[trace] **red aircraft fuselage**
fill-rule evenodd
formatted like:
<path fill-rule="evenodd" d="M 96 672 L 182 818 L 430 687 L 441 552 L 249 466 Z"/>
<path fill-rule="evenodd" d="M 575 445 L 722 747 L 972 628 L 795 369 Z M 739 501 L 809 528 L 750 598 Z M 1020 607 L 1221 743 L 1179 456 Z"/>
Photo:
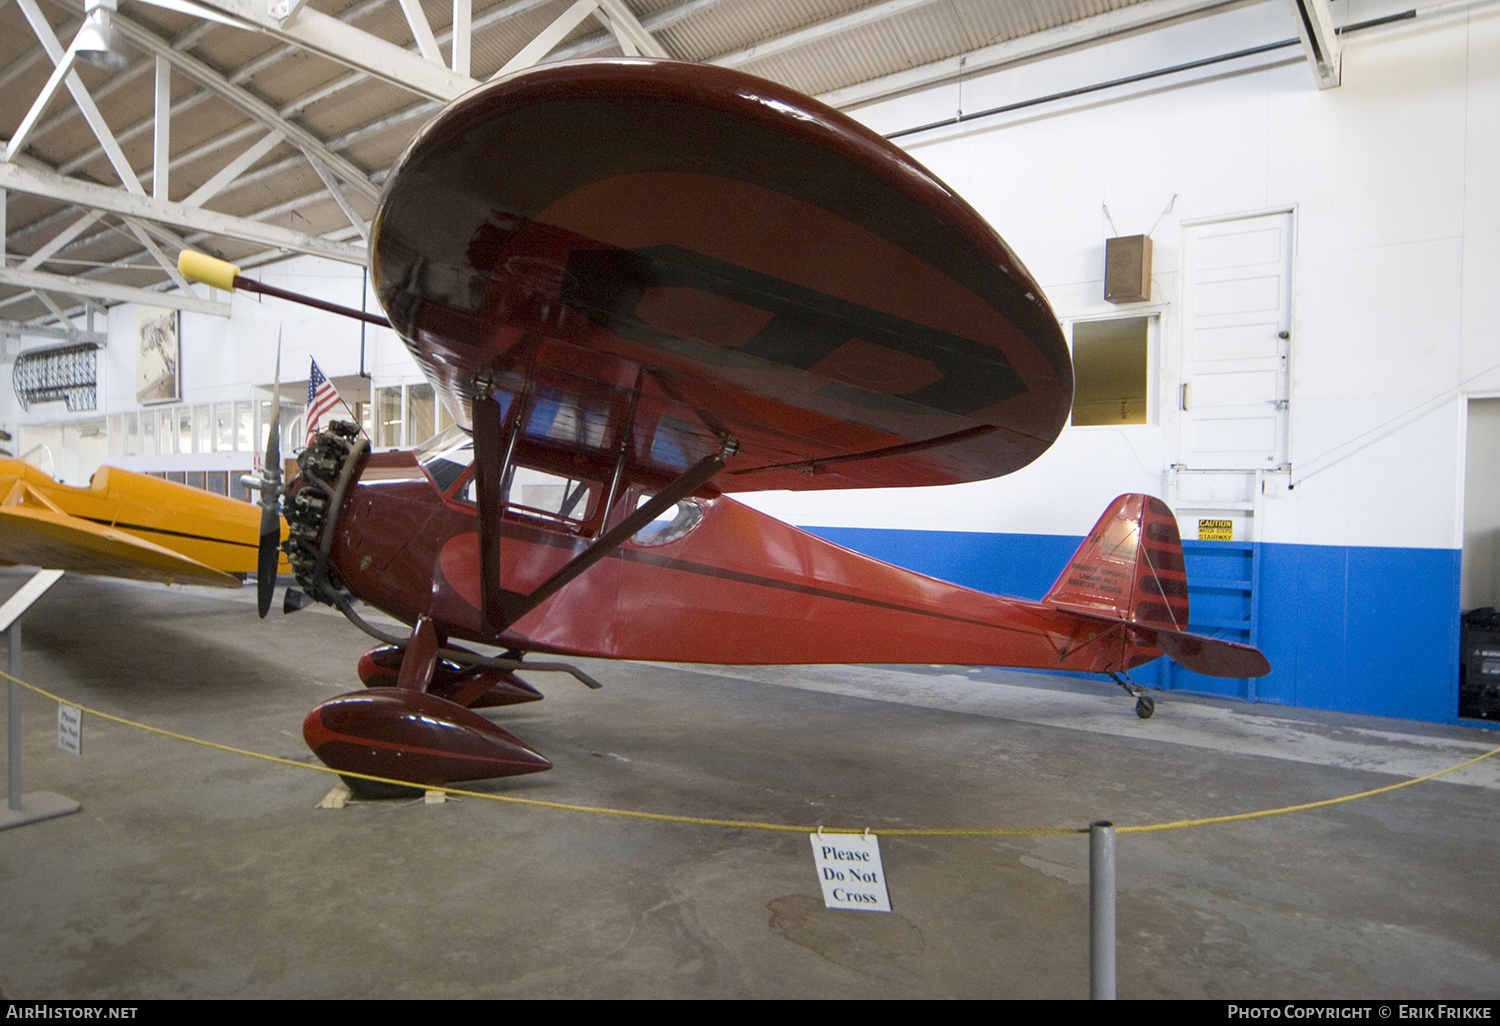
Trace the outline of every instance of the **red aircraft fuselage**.
<path fill-rule="evenodd" d="M 879 562 L 778 521 L 709 488 L 678 506 L 686 531 L 665 541 L 670 526 L 629 540 L 498 636 L 487 636 L 480 619 L 481 587 L 476 504 L 460 497 L 468 478 L 452 483 L 446 493 L 410 452 L 367 455 L 338 525 L 329 563 L 354 595 L 410 623 L 429 616 L 444 635 L 521 651 L 608 658 L 735 664 L 870 663 L 948 663 L 1017 666 L 1092 672 L 1122 671 L 1159 656 L 1160 651 L 1043 604 L 986 594 Z M 501 576 L 509 589 L 526 593 L 540 585 L 588 546 L 588 522 L 578 523 L 513 503 L 501 529 Z M 609 526 L 638 505 L 639 486 L 624 491 L 599 526 Z"/>

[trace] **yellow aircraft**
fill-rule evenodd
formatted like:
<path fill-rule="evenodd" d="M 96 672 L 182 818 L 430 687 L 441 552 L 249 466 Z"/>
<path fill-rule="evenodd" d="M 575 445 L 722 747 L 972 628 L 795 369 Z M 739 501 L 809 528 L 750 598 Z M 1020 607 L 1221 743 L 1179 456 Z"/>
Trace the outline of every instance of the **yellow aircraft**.
<path fill-rule="evenodd" d="M 86 489 L 61 484 L 31 465 L 16 459 L 0 459 L 0 561 L 66 571 L 162 582 L 240 587 L 243 575 L 256 572 L 261 510 L 255 505 L 172 482 L 111 467 L 99 467 Z M 284 555 L 278 569 L 289 573 Z"/>

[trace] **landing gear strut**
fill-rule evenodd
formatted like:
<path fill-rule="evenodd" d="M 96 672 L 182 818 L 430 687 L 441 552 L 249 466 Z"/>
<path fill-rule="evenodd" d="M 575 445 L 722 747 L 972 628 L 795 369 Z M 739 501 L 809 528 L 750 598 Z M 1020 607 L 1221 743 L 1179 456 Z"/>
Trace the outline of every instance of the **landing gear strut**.
<path fill-rule="evenodd" d="M 1154 702 L 1146 693 L 1146 689 L 1134 683 L 1126 674 L 1112 671 L 1110 675 L 1119 686 L 1136 699 L 1136 713 L 1140 719 L 1149 719 L 1153 715 L 1155 707 Z"/>

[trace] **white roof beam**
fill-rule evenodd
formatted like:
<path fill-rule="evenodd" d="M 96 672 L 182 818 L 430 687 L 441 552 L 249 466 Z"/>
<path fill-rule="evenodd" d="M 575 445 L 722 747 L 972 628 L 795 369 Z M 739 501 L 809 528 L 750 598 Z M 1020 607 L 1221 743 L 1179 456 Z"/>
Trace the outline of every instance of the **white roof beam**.
<path fill-rule="evenodd" d="M 734 67 L 815 42 L 936 2 L 936 0 L 886 0 L 886 1 L 791 32 L 712 59 L 707 63 L 727 67 Z"/>
<path fill-rule="evenodd" d="M 1146 0 L 1140 3 L 1009 40 L 971 52 L 821 94 L 816 98 L 834 107 L 844 109 L 986 70 L 1029 61 L 1058 52 L 1086 46 L 1108 38 L 1137 31 L 1167 22 L 1195 17 L 1217 8 L 1236 4 L 1240 0 Z"/>
<path fill-rule="evenodd" d="M 1341 42 L 1334 28 L 1328 0 L 1288 0 L 1293 11 L 1304 52 L 1320 89 L 1338 87 L 1341 79 Z"/>
<path fill-rule="evenodd" d="M 104 150 L 122 183 L 132 193 L 145 193 L 143 189 L 94 101 L 75 72 L 69 71 L 65 77 L 65 81 L 80 111 Z M 64 62 L 64 50 L 35 0 L 16 0 L 50 59 L 57 65 Z M 7 147 L 7 160 L 14 159 L 16 151 Z"/>
<path fill-rule="evenodd" d="M 294 48 L 282 45 L 235 70 L 227 79 L 233 85 L 240 85 L 271 64 L 286 57 Z M 152 66 L 146 62 L 138 62 L 114 76 L 96 91 L 97 98 L 101 98 L 131 83 Z M 216 23 L 199 21 L 172 40 L 171 45 L 174 50 L 183 51 L 191 49 Z M 171 105 L 171 116 L 182 114 L 215 95 L 207 89 L 197 89 Z M 96 159 L 104 151 L 96 146 L 63 163 L 58 169 L 61 173 L 70 174 Z M 117 140 L 123 143 L 154 127 L 155 117 L 147 117 L 115 133 Z M 387 0 L 367 0 L 364 4 L 348 9 L 340 17 L 347 20 L 360 16 L 384 5 Z M 45 120 L 36 131 L 43 134 L 61 125 L 76 112 L 66 112 Z M 284 117 L 290 117 L 299 109 L 294 106 L 277 111 Z M 184 161 L 180 158 L 172 161 L 170 167 L 174 169 L 181 167 Z M 0 75 L 0 86 L 3 86 L 8 69 Z M 62 0 L 50 0 L 56 6 L 66 6 Z M 206 147 L 199 147 L 194 153 L 201 155 Z"/>
<path fill-rule="evenodd" d="M 152 196 L 161 200 L 170 199 L 169 191 L 171 99 L 170 94 L 170 61 L 158 55 L 155 59 L 153 134 Z"/>
<path fill-rule="evenodd" d="M 231 72 L 228 79 L 235 84 L 241 84 L 267 68 L 285 59 L 299 48 L 283 42 Z M 385 7 L 388 0 L 365 0 L 365 2 L 349 8 L 339 14 L 338 19 L 350 25 L 367 14 Z M 278 20 L 290 20 L 283 17 Z"/>
<path fill-rule="evenodd" d="M 596 0 L 577 0 L 518 52 L 491 77 L 495 78 L 536 65 L 574 29 L 599 9 Z"/>
<path fill-rule="evenodd" d="M 84 274 L 122 269 L 139 270 L 149 266 L 149 254 L 144 252 L 105 263 L 94 261 L 72 261 L 62 255 L 76 249 L 83 249 L 115 233 L 116 229 L 107 225 L 103 229 L 74 239 L 43 256 L 33 254 L 17 267 L 29 270 L 46 263 L 83 263 L 95 269 Z M 152 222 L 140 220 L 140 225 L 159 240 L 176 249 L 187 248 L 181 237 Z M 89 221 L 102 219 L 103 215 L 97 212 L 86 212 L 82 224 L 87 225 Z M 76 213 L 75 208 L 67 207 L 61 213 L 71 214 Z M 141 257 L 147 257 L 147 262 L 142 262 Z"/>
<path fill-rule="evenodd" d="M 453 0 L 453 15 L 451 29 L 451 68 L 457 74 L 467 77 L 471 77 L 472 25 L 472 0 Z"/>
<path fill-rule="evenodd" d="M 204 4 L 257 26 L 267 35 L 318 54 L 336 62 L 424 96 L 446 102 L 478 84 L 474 80 L 334 18 L 306 6 L 283 24 L 268 12 L 266 0 L 204 0 Z"/>
<path fill-rule="evenodd" d="M 26 257 L 18 266 L 23 270 L 32 270 L 42 264 L 102 218 L 102 214 L 96 211 L 87 211 L 71 225 L 64 229 L 33 253 Z"/>
<path fill-rule="evenodd" d="M 423 58 L 442 67 L 445 63 L 432 29 L 422 8 L 420 0 L 399 0 L 401 8 Z"/>
<path fill-rule="evenodd" d="M 301 10 L 307 0 L 269 0 L 268 8 L 272 16 L 283 22 L 289 20 Z"/>
<path fill-rule="evenodd" d="M 130 223 L 137 224 L 145 231 L 170 247 L 176 250 L 190 248 L 181 236 L 154 222 L 127 218 Z M 141 266 L 137 263 L 125 264 L 125 260 L 136 260 L 139 254 L 116 262 L 121 266 Z"/>
<path fill-rule="evenodd" d="M 173 49 L 169 43 L 135 23 L 117 16 L 114 20 L 117 29 L 133 44 L 153 55 L 165 58 L 196 81 L 268 128 L 280 131 L 300 148 L 322 160 L 344 180 L 371 200 L 377 199 L 379 190 L 371 184 L 367 174 L 347 159 L 327 150 L 322 141 L 307 130 L 283 118 L 268 103 L 232 84 L 214 69 L 196 58 Z M 304 18 L 316 12 L 304 11 L 298 19 Z"/>
<path fill-rule="evenodd" d="M 106 334 L 99 332 L 90 332 L 70 327 L 55 327 L 5 320 L 0 320 L 0 337 L 15 338 L 29 337 L 73 341 L 92 342 L 99 345 L 104 345 L 107 339 Z"/>
<path fill-rule="evenodd" d="M 669 55 L 634 15 L 620 0 L 597 0 L 600 11 L 607 26 L 616 37 L 625 53 L 631 56 L 642 55 L 666 59 Z"/>
<path fill-rule="evenodd" d="M 92 94 L 96 102 L 105 99 L 124 88 L 134 85 L 153 65 L 150 61 L 135 63 L 110 77 L 96 88 Z M 68 108 L 53 114 L 40 123 L 36 131 L 37 136 L 43 135 L 59 127 L 80 113 L 76 109 Z M 128 137 L 125 132 L 115 132 L 116 139 L 122 142 Z M 95 149 L 93 154 L 97 156 L 103 150 Z M 145 123 L 150 124 L 150 119 Z"/>
<path fill-rule="evenodd" d="M 70 320 L 59 305 L 46 291 L 34 290 L 33 294 L 50 312 L 56 321 L 61 324 L 71 324 Z"/>
<path fill-rule="evenodd" d="M 75 49 L 70 45 L 54 68 L 49 78 L 7 144 L 4 160 L 12 160 L 24 148 L 26 140 L 67 75 L 71 73 L 76 55 Z"/>
<path fill-rule="evenodd" d="M 147 232 L 140 221 L 134 218 L 125 218 L 125 223 L 147 251 L 178 288 L 188 295 L 196 296 L 196 293 L 186 279 L 177 268 L 174 262 L 168 259 Z"/>
<path fill-rule="evenodd" d="M 346 263 L 363 264 L 367 255 L 364 248 L 329 242 L 295 231 L 176 202 L 157 200 L 142 194 L 127 194 L 120 190 L 17 165 L 0 163 L 0 188 L 11 189 L 83 207 L 190 229 L 283 249 L 287 252 L 300 252 L 323 256 Z"/>
<path fill-rule="evenodd" d="M 101 155 L 103 151 L 96 145 L 67 160 L 56 169 L 62 174 L 71 174 L 82 169 Z M 116 139 L 123 144 L 148 131 L 153 131 L 155 126 L 155 113 L 115 133 Z M 214 95 L 206 90 L 197 90 L 172 104 L 169 116 L 174 116 L 187 112 Z M 56 125 L 44 125 L 36 131 L 41 135 Z M 153 177 L 154 170 L 147 170 L 140 176 L 144 180 Z M 173 168 L 182 166 L 180 159 L 170 164 Z"/>
<path fill-rule="evenodd" d="M 669 27 L 683 18 L 726 2 L 726 0 L 689 0 L 638 19 L 643 28 L 649 32 L 655 32 Z M 548 61 L 559 61 L 589 55 L 617 42 L 613 33 L 607 30 L 590 34 L 548 54 Z"/>
<path fill-rule="evenodd" d="M 228 164 L 181 202 L 188 206 L 200 206 L 229 185 L 251 166 L 285 138 L 281 132 L 272 130 L 232 160 Z"/>
<path fill-rule="evenodd" d="M 289 102 L 277 111 L 284 117 L 291 117 L 315 103 L 357 86 L 371 77 L 368 71 L 353 70 L 349 75 L 306 93 Z M 514 0 L 508 4 L 497 5 L 468 23 L 468 38 L 473 33 L 552 1 L 548 0 Z M 229 82 L 238 85 L 303 47 L 286 42 L 234 70 L 228 77 Z M 436 34 L 438 44 L 452 43 L 454 73 L 466 78 L 472 73 L 467 63 L 460 67 L 459 63 L 464 57 L 457 29 L 463 26 L 463 10 L 456 10 L 454 26 Z M 337 20 L 351 26 L 365 15 L 385 6 L 386 0 L 369 0 L 339 13 Z M 652 27 L 663 20 L 663 15 L 674 15 L 678 7 L 644 20 L 643 24 Z M 723 0 L 691 0 L 679 7 L 696 9 L 701 5 L 709 5 Z M 470 0 L 454 0 L 455 8 L 467 8 Z M 181 49 L 190 44 L 174 42 L 174 47 Z M 348 60 L 338 60 L 342 65 L 351 66 Z M 600 38 L 614 39 L 605 32 Z M 666 22 L 674 21 L 677 17 L 670 17 Z"/>
<path fill-rule="evenodd" d="M 308 154 L 307 159 L 350 223 L 357 231 L 367 245 L 369 240 L 369 226 L 354 207 L 341 185 L 321 162 Z"/>
<path fill-rule="evenodd" d="M 12 268 L 0 268 L 0 284 L 35 289 L 41 299 L 41 290 L 75 296 L 168 307 L 187 311 L 228 317 L 230 308 L 228 303 L 210 301 L 171 292 L 162 292 L 71 276 L 63 276 L 34 271 L 23 271 Z"/>

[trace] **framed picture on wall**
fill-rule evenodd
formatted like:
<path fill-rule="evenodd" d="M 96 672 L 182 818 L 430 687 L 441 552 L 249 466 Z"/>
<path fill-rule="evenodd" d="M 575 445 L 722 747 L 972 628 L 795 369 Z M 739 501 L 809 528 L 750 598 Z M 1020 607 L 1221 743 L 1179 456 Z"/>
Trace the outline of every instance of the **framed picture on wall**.
<path fill-rule="evenodd" d="M 180 350 L 179 325 L 179 311 L 162 308 L 143 308 L 137 311 L 136 381 L 138 402 L 144 404 L 174 402 L 180 400 L 179 354 Z"/>

